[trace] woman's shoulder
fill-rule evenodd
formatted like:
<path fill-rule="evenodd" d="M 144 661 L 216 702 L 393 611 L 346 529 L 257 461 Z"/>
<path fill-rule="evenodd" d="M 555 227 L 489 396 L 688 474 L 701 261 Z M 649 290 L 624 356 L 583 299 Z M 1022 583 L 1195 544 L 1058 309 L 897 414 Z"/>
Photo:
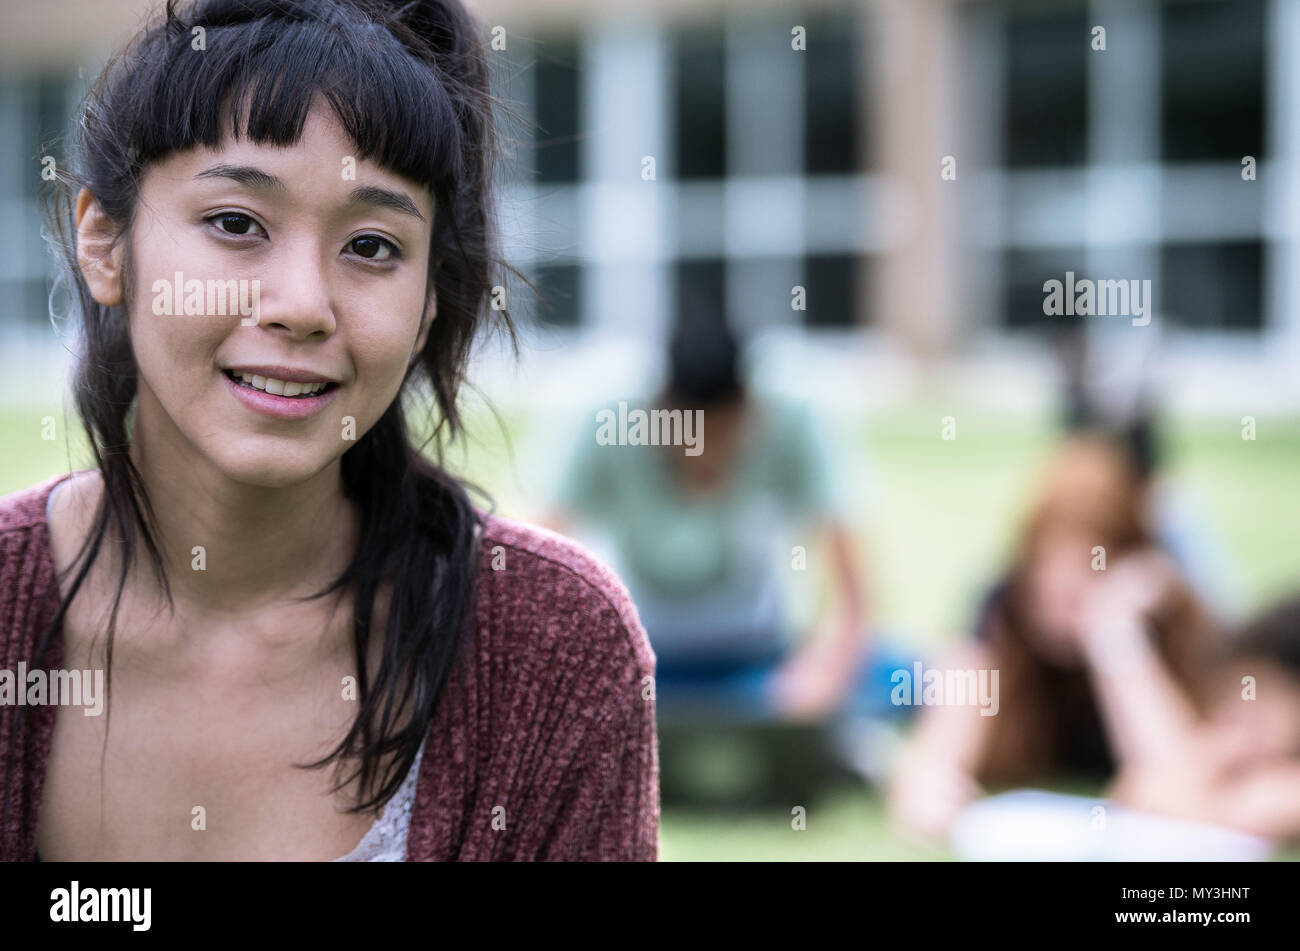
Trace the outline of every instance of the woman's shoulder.
<path fill-rule="evenodd" d="M 28 627 L 21 621 L 35 610 L 40 611 L 57 592 L 46 509 L 52 490 L 67 477 L 60 475 L 0 497 L 0 656 L 5 656 L 25 635 Z"/>
<path fill-rule="evenodd" d="M 545 652 L 569 646 L 619 654 L 633 663 L 641 674 L 653 675 L 655 660 L 632 599 L 623 583 L 609 567 L 577 542 L 548 529 L 498 516 L 485 516 L 480 540 L 478 605 L 481 616 L 507 621 L 511 630 Z"/>
<path fill-rule="evenodd" d="M 29 531 L 46 523 L 46 504 L 51 493 L 57 484 L 67 478 L 67 474 L 60 474 L 41 481 L 35 484 L 0 497 L 0 534 Z"/>

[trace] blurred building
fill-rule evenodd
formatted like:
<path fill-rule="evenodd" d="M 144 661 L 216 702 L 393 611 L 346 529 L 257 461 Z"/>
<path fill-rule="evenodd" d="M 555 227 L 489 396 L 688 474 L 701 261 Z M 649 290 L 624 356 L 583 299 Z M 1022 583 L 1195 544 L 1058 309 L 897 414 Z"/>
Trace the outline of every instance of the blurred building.
<path fill-rule="evenodd" d="M 502 124 L 514 141 L 502 212 L 510 257 L 543 293 L 539 302 L 522 285 L 508 289 L 512 309 L 549 342 L 552 367 L 600 340 L 627 340 L 630 352 L 653 353 L 685 288 L 715 293 L 742 326 L 793 340 L 833 379 L 890 399 L 895 364 L 962 367 L 958 383 L 978 394 L 1044 392 L 1052 385 L 1041 284 L 1050 278 L 1152 279 L 1157 317 L 1150 328 L 1096 320 L 1084 324 L 1113 369 L 1155 352 L 1160 386 L 1173 406 L 1256 413 L 1300 408 L 1292 367 L 1300 361 L 1300 144 L 1292 116 L 1300 105 L 1300 73 L 1288 52 L 1300 43 L 1298 0 L 878 0 L 864 3 L 670 2 L 648 7 L 630 2 L 485 0 L 475 5 L 488 27 L 497 86 L 514 115 Z M 61 129 L 85 82 L 153 3 L 57 0 L 7 9 L 0 41 L 0 203 L 10 251 L 0 262 L 0 332 L 7 348 L 47 342 L 48 255 L 36 236 L 41 142 Z M 616 362 L 597 360 L 595 367 L 620 380 Z M 1244 158 L 1255 160 L 1255 180 L 1242 179 Z M 1097 26 L 1105 29 L 1105 50 L 1094 49 Z"/>

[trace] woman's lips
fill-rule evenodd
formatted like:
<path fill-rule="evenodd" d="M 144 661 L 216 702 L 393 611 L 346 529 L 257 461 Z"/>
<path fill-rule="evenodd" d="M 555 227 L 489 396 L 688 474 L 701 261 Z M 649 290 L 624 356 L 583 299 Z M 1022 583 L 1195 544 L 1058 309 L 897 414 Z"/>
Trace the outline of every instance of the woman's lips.
<path fill-rule="evenodd" d="M 278 419 L 297 420 L 309 417 L 319 412 L 332 400 L 340 387 L 332 385 L 317 395 L 288 397 L 278 396 L 237 382 L 225 373 L 221 373 L 223 378 L 235 397 L 246 406 L 253 410 Z"/>

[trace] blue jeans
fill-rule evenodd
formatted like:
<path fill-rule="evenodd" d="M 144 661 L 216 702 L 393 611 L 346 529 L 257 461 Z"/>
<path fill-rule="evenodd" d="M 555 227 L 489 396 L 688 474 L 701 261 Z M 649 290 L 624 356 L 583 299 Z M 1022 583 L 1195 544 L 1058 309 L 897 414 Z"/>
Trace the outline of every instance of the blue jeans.
<path fill-rule="evenodd" d="M 737 658 L 722 656 L 685 660 L 660 657 L 656 674 L 656 705 L 661 714 L 693 716 L 755 722 L 780 720 L 780 713 L 775 700 L 774 685 L 776 673 L 792 653 L 788 650 L 776 650 L 749 658 Z M 910 669 L 918 657 L 878 642 L 859 664 L 857 677 L 837 715 L 864 718 L 906 718 L 914 708 L 894 705 L 890 699 L 893 688 L 892 675 L 899 668 Z"/>

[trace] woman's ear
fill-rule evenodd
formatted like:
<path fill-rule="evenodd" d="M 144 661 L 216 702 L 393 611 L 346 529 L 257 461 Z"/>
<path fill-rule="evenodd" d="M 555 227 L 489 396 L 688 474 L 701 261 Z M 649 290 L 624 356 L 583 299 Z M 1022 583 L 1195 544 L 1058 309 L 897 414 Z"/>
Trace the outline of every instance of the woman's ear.
<path fill-rule="evenodd" d="M 93 298 L 103 306 L 117 306 L 123 302 L 122 272 L 121 265 L 123 249 L 120 243 L 115 243 L 116 231 L 96 198 L 83 187 L 78 194 L 75 209 L 75 218 L 77 229 L 77 258 L 80 269 Z"/>
<path fill-rule="evenodd" d="M 425 346 L 431 324 L 436 317 L 437 298 L 435 289 L 432 282 L 430 282 L 428 297 L 417 338 L 411 357 L 412 363 Z"/>

